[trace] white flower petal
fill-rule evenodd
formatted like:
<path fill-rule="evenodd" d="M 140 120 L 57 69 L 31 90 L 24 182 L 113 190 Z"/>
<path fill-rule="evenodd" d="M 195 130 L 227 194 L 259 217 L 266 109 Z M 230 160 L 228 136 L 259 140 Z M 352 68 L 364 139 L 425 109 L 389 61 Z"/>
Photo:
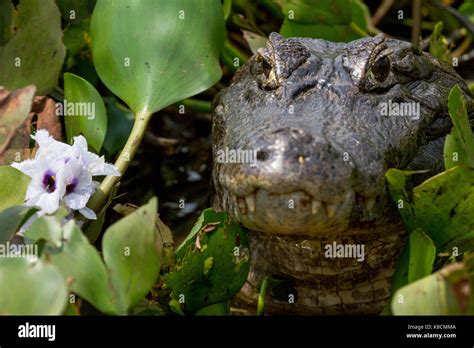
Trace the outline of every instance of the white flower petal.
<path fill-rule="evenodd" d="M 84 208 L 86 205 L 91 195 L 90 193 L 81 194 L 75 193 L 71 193 L 67 195 L 62 199 L 67 207 L 74 210 L 78 210 Z"/>
<path fill-rule="evenodd" d="M 51 136 L 49 134 L 47 130 L 41 129 L 33 136 L 30 136 L 38 143 L 39 147 L 35 157 L 37 159 L 42 156 L 46 156 L 49 158 L 54 160 L 63 159 L 66 153 L 70 150 L 71 146 L 67 144 L 57 141 Z"/>
<path fill-rule="evenodd" d="M 15 162 L 11 164 L 11 166 L 20 171 L 26 175 L 33 177 L 35 174 L 37 170 L 37 164 L 36 160 L 26 160 L 24 161 L 19 163 Z"/>
<path fill-rule="evenodd" d="M 116 176 L 120 176 L 121 174 L 116 168 L 114 165 L 106 163 L 104 157 L 101 157 L 96 160 L 90 163 L 89 164 L 89 168 L 91 172 L 92 176 L 100 176 L 107 175 Z"/>
<path fill-rule="evenodd" d="M 78 150 L 78 152 L 84 153 L 88 152 L 88 147 L 87 142 L 84 136 L 80 135 L 73 138 L 74 141 L 72 146 L 73 148 Z"/>
<path fill-rule="evenodd" d="M 37 197 L 41 195 L 42 194 L 46 193 L 46 192 L 42 186 L 43 185 L 37 184 L 38 183 L 32 181 L 28 186 L 25 198 L 26 201 L 34 201 L 36 202 Z"/>
<path fill-rule="evenodd" d="M 116 167 L 112 164 L 104 163 L 103 168 L 102 166 L 101 174 L 96 174 L 99 175 L 105 175 L 116 176 L 120 176 L 121 174 Z"/>
<path fill-rule="evenodd" d="M 44 193 L 36 197 L 36 204 L 34 204 L 34 206 L 38 206 L 41 210 L 44 213 L 48 214 L 52 214 L 56 212 L 59 208 L 60 202 L 60 198 L 57 190 L 52 193 Z M 29 200 L 27 203 L 28 206 L 32 206 Z"/>
<path fill-rule="evenodd" d="M 49 133 L 48 131 L 44 129 L 41 129 L 37 131 L 35 135 L 31 135 L 31 138 L 35 140 L 38 144 L 40 147 L 46 145 L 50 144 L 50 143 L 55 141 L 53 137 L 49 135 Z"/>
<path fill-rule="evenodd" d="M 58 172 L 58 180 L 59 180 L 66 186 L 70 184 L 74 181 L 74 179 L 78 180 L 82 170 L 83 170 L 83 168 L 82 163 L 75 159 L 71 159 L 66 163 L 62 165 Z"/>
<path fill-rule="evenodd" d="M 94 211 L 89 208 L 86 207 L 79 210 L 79 211 L 82 215 L 88 219 L 92 220 L 96 220 L 97 218 L 96 213 L 95 215 Z"/>

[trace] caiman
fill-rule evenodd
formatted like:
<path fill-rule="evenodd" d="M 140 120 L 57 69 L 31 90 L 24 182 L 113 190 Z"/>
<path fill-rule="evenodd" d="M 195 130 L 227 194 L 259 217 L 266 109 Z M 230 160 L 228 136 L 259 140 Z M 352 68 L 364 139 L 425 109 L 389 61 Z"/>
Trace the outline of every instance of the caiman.
<path fill-rule="evenodd" d="M 284 38 L 272 32 L 267 43 L 239 69 L 229 86 L 216 97 L 213 119 L 213 162 L 214 208 L 228 212 L 248 229 L 251 246 L 251 268 L 247 281 L 234 302 L 240 306 L 256 313 L 259 287 L 266 276 L 287 280 L 292 286 L 284 295 L 266 296 L 265 309 L 268 314 L 378 314 L 390 297 L 391 281 L 406 232 L 395 205 L 388 194 L 384 175 L 389 168 L 428 170 L 428 177 L 443 170 L 443 140 L 452 127 L 447 111 L 447 98 L 452 87 L 457 83 L 462 88 L 470 112 L 474 111 L 474 102 L 466 84 L 449 64 L 441 62 L 407 42 L 386 38 L 381 34 L 347 43 L 337 43 L 307 38 Z"/>

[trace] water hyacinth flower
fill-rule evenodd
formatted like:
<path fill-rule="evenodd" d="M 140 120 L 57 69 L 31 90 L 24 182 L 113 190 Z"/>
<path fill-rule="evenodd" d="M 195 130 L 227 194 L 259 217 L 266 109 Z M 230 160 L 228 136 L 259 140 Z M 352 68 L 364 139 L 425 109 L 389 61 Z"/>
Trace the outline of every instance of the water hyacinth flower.
<path fill-rule="evenodd" d="M 82 136 L 74 137 L 74 141 L 72 146 L 55 140 L 46 130 L 39 130 L 32 138 L 38 143 L 39 147 L 34 159 L 12 164 L 13 167 L 31 177 L 31 181 L 26 192 L 25 205 L 40 207 L 39 215 L 55 213 L 58 209 L 62 201 L 69 211 L 78 211 L 88 219 L 96 219 L 95 213 L 85 205 L 98 187 L 98 183 L 92 180 L 92 176 L 100 176 L 107 175 L 120 176 L 118 170 L 111 164 L 105 163 L 104 158 L 88 151 L 86 139 Z"/>

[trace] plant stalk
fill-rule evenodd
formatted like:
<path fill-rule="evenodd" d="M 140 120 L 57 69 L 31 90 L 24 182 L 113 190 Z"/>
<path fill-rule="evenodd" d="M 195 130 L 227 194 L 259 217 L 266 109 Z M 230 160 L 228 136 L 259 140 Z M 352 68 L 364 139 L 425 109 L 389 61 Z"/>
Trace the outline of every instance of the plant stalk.
<path fill-rule="evenodd" d="M 258 299 L 257 312 L 257 316 L 263 316 L 264 314 L 265 300 L 266 292 L 270 276 L 267 275 L 263 280 L 260 289 Z"/>
<path fill-rule="evenodd" d="M 110 194 L 113 188 L 121 179 L 128 167 L 130 162 L 134 157 L 143 138 L 152 114 L 147 111 L 143 111 L 136 113 L 133 127 L 128 139 L 124 147 L 115 163 L 115 166 L 121 174 L 121 176 L 107 176 L 102 182 L 97 192 L 93 195 L 89 201 L 88 206 L 91 209 L 98 215 L 105 205 Z"/>

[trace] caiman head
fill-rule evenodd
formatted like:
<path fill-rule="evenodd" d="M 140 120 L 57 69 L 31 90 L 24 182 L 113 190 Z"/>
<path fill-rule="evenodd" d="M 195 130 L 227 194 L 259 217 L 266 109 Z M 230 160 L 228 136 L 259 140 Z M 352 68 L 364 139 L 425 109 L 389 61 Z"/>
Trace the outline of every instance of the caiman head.
<path fill-rule="evenodd" d="M 465 93 L 469 109 L 473 111 L 473 101 L 466 85 L 458 74 L 447 64 L 442 63 L 406 42 L 384 38 L 380 35 L 347 43 L 334 43 L 323 40 L 300 38 L 285 39 L 272 32 L 265 48 L 259 50 L 238 72 L 229 87 L 222 91 L 217 98 L 213 122 L 213 140 L 215 205 L 229 212 L 247 228 L 272 234 L 317 236 L 322 234 L 339 233 L 358 225 L 387 219 L 396 215 L 387 196 L 384 173 L 390 168 L 429 170 L 430 176 L 443 169 L 443 139 L 452 127 L 447 112 L 447 98 L 451 88 L 458 83 Z"/>

